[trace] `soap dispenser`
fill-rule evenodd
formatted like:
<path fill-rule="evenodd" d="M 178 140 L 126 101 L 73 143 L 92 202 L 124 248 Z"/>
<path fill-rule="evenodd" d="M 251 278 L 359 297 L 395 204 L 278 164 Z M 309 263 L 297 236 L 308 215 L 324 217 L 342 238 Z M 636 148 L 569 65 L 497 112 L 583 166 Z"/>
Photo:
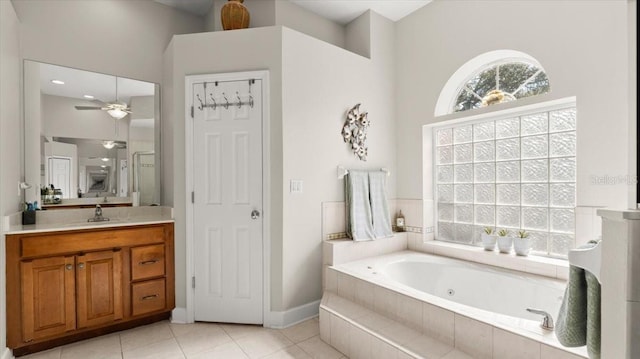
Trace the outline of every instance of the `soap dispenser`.
<path fill-rule="evenodd" d="M 396 218 L 396 223 L 397 231 L 402 232 L 404 231 L 405 227 L 405 220 L 404 215 L 403 215 L 401 210 L 400 210 Z"/>

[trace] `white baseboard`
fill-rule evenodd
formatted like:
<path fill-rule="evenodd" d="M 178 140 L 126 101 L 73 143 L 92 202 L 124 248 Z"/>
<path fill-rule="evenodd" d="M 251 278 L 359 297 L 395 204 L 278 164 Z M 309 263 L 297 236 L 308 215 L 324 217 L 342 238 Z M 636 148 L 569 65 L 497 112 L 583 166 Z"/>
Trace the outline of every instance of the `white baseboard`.
<path fill-rule="evenodd" d="M 0 359 L 14 359 L 14 357 L 11 350 L 10 349 L 5 347 L 3 351 L 2 349 L 2 354 L 0 357 Z"/>
<path fill-rule="evenodd" d="M 177 307 L 172 311 L 171 318 L 171 323 L 183 324 L 187 323 L 187 313 L 186 308 Z"/>
<path fill-rule="evenodd" d="M 273 312 L 265 313 L 264 324 L 265 327 L 280 329 L 288 327 L 317 316 L 319 312 L 320 299 L 318 300 L 281 312 Z"/>

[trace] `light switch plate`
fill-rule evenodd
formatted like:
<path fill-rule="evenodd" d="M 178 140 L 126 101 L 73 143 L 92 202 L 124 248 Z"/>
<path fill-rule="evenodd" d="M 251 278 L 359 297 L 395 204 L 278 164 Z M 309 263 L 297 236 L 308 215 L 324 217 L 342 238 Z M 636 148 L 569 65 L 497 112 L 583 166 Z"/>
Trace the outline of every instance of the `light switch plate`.
<path fill-rule="evenodd" d="M 290 180 L 290 193 L 294 194 L 298 194 L 303 193 L 303 181 L 301 180 Z"/>

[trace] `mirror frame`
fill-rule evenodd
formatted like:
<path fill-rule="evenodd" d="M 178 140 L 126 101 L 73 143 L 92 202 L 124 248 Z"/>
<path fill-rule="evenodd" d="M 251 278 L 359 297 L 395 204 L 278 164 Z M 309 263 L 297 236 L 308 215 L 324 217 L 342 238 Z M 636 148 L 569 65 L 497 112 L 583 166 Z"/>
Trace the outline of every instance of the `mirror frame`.
<path fill-rule="evenodd" d="M 39 185 L 41 175 L 39 170 L 37 174 L 26 165 L 30 158 L 38 158 L 39 169 L 41 165 L 40 153 L 42 144 L 38 141 L 38 149 L 37 153 L 32 153 L 33 151 L 27 144 L 33 142 L 29 139 L 35 136 L 34 130 L 27 120 L 34 115 L 29 114 L 28 103 L 29 89 L 27 84 L 33 79 L 28 72 L 28 63 L 33 63 L 65 67 L 71 69 L 120 78 L 130 79 L 149 83 L 154 85 L 154 103 L 153 107 L 154 113 L 154 175 L 155 181 L 154 192 L 154 196 L 157 200 L 154 205 L 163 205 L 162 192 L 162 141 L 161 87 L 159 83 L 122 76 L 99 72 L 66 65 L 56 64 L 25 58 L 22 62 L 22 113 L 21 126 L 22 134 L 21 138 L 22 142 L 21 161 L 21 177 L 24 183 L 31 186 L 21 192 L 21 200 L 24 202 L 32 202 L 37 201 L 41 204 L 41 198 Z M 134 181 L 132 180 L 130 184 L 129 198 L 134 201 L 133 195 Z M 128 159 L 134 154 L 130 152 L 129 142 L 127 143 L 127 154 Z M 42 135 L 38 129 L 38 139 Z M 127 165 L 132 167 L 133 163 Z"/>

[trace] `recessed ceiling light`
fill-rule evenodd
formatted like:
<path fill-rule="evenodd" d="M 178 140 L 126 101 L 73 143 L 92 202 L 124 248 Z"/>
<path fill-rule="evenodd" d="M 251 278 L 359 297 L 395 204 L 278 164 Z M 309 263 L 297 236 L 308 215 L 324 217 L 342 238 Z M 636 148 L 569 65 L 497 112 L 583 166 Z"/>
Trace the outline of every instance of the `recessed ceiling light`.
<path fill-rule="evenodd" d="M 55 80 L 51 80 L 52 83 L 58 85 L 64 85 L 65 83 L 64 81 L 53 79 Z"/>
<path fill-rule="evenodd" d="M 90 95 L 83 95 L 84 98 L 90 99 L 94 99 L 94 96 Z"/>
<path fill-rule="evenodd" d="M 104 162 L 107 162 L 111 159 L 107 158 L 102 158 L 100 159 Z"/>
<path fill-rule="evenodd" d="M 104 165 L 99 166 L 102 168 L 106 168 L 108 166 Z"/>

